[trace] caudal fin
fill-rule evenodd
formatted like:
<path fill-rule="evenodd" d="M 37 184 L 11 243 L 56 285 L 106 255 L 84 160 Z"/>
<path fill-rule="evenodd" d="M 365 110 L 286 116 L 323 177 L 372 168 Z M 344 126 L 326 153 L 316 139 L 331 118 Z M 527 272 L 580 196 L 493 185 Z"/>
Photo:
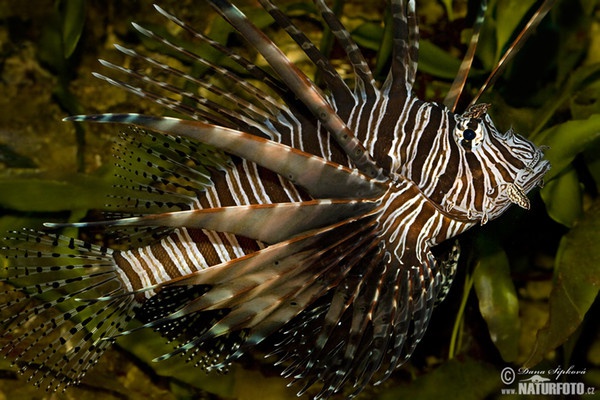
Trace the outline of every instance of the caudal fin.
<path fill-rule="evenodd" d="M 2 286 L 0 293 L 0 315 L 2 328 L 0 354 L 9 359 L 37 386 L 42 386 L 51 391 L 78 383 L 89 368 L 96 364 L 99 358 L 113 341 L 107 339 L 121 331 L 133 316 L 136 303 L 133 296 L 124 295 L 131 290 L 126 277 L 117 268 L 112 256 L 112 250 L 55 234 L 26 230 L 11 232 L 1 249 L 4 256 L 1 260 L 0 279 Z M 110 296 L 107 301 L 97 301 L 102 296 Z"/>

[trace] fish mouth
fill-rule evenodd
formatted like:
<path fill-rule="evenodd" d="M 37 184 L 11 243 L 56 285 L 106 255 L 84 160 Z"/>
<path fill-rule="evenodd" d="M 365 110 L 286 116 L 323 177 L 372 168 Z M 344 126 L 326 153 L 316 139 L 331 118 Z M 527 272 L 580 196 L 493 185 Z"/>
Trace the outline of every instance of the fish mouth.
<path fill-rule="evenodd" d="M 518 174 L 513 183 L 508 183 L 504 184 L 504 194 L 509 202 L 527 210 L 530 208 L 530 203 L 526 193 L 530 192 L 535 186 L 543 187 L 543 178 L 545 174 L 550 168 L 550 163 L 544 159 L 543 149 L 539 149 L 534 153 L 535 155 L 531 162 L 527 164 L 523 170 Z"/>
<path fill-rule="evenodd" d="M 551 167 L 549 161 L 544 158 L 543 148 L 539 148 L 533 159 L 521 172 L 517 177 L 514 182 L 524 193 L 527 193 L 537 186 L 543 187 L 543 177 Z"/>
<path fill-rule="evenodd" d="M 524 167 L 519 171 L 512 181 L 503 182 L 492 188 L 485 194 L 483 203 L 480 208 L 476 207 L 469 209 L 464 208 L 452 203 L 442 205 L 443 211 L 449 215 L 452 219 L 473 223 L 485 224 L 489 221 L 495 219 L 505 212 L 513 203 L 525 209 L 530 209 L 530 202 L 527 195 L 535 186 L 543 187 L 543 177 L 550 168 L 550 162 L 544 158 L 543 148 L 534 149 L 536 150 L 531 152 L 532 156 L 528 158 L 527 162 L 523 162 Z"/>
<path fill-rule="evenodd" d="M 543 149 L 538 148 L 531 159 L 519 173 L 512 182 L 507 182 L 499 185 L 488 194 L 489 203 L 479 212 L 471 212 L 471 217 L 477 217 L 482 225 L 504 213 L 512 203 L 524 209 L 530 209 L 530 202 L 527 195 L 534 187 L 543 187 L 543 177 L 551 166 L 548 160 L 544 159 Z"/>

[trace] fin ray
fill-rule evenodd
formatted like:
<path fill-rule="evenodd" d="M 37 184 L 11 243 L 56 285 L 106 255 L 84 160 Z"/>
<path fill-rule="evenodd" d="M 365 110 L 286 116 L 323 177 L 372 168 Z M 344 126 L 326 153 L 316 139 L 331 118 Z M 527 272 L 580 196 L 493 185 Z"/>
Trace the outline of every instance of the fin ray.
<path fill-rule="evenodd" d="M 374 196 L 384 190 L 385 185 L 358 172 L 282 144 L 242 132 L 196 121 L 183 120 L 169 117 L 158 117 L 135 114 L 101 114 L 99 115 L 77 116 L 65 118 L 71 121 L 89 121 L 105 123 L 118 123 L 134 125 L 167 134 L 184 136 L 216 147 L 222 150 L 246 159 L 273 171 L 304 188 L 315 197 L 320 198 L 369 197 Z"/>

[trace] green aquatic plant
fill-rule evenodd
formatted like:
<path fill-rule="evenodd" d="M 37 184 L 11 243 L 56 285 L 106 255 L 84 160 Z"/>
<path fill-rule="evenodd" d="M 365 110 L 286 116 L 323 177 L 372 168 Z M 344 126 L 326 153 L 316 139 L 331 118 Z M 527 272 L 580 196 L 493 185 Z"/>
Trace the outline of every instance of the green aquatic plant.
<path fill-rule="evenodd" d="M 69 88 L 76 71 L 78 59 L 76 52 L 80 42 L 86 19 L 86 0 L 56 0 L 53 11 L 48 17 L 40 38 L 38 57 L 58 79 L 54 92 L 57 103 L 69 114 L 74 114 L 84 111 L 79 101 Z M 84 170 L 84 162 L 85 134 L 83 127 L 75 125 L 76 136 L 78 147 L 78 163 L 80 172 Z"/>

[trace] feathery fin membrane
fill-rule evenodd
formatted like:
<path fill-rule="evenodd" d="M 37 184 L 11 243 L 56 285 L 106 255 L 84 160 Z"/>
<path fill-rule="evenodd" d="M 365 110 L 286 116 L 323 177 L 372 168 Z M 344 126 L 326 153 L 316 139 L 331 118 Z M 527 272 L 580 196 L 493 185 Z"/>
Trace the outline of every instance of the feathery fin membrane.
<path fill-rule="evenodd" d="M 327 161 L 321 158 L 273 141 L 231 129 L 205 123 L 168 117 L 160 117 L 136 114 L 99 114 L 66 117 L 67 121 L 85 122 L 118 123 L 132 125 L 157 131 L 165 134 L 183 136 L 212 146 L 255 163 L 273 171 L 305 189 L 315 198 L 364 198 L 375 197 L 386 191 L 386 185 L 376 180 L 370 179 L 357 171 Z"/>
<path fill-rule="evenodd" d="M 306 202 L 292 203 L 263 204 L 182 211 L 105 221 L 68 223 L 45 223 L 44 225 L 50 228 L 108 226 L 141 226 L 180 227 L 199 228 L 230 233 L 269 243 L 275 243 L 287 240 L 297 234 L 313 229 L 329 225 L 355 215 L 363 214 L 375 208 L 378 203 L 370 201 L 340 200 L 315 200 Z M 263 221 L 272 221 L 266 225 Z"/>

